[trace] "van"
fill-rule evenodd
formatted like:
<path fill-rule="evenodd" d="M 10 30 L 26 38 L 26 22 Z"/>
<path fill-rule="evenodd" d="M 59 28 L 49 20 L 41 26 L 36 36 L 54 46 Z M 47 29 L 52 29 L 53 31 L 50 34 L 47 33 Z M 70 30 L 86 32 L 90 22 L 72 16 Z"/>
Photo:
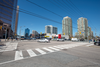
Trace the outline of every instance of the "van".
<path fill-rule="evenodd" d="M 76 38 L 72 38 L 71 41 L 80 41 Z"/>

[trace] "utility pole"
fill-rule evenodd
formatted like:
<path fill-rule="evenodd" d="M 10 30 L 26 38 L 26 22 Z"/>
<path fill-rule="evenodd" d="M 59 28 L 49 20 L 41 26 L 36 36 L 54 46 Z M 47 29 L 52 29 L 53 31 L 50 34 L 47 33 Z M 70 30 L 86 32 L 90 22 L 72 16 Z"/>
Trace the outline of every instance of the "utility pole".
<path fill-rule="evenodd" d="M 20 28 L 20 35 L 19 33 L 20 37 L 20 41 L 21 39 L 21 25 Z"/>
<path fill-rule="evenodd" d="M 5 36 L 5 41 L 6 41 L 7 29 L 6 27 Z"/>
<path fill-rule="evenodd" d="M 95 30 L 95 39 L 96 37 L 96 28 Z"/>

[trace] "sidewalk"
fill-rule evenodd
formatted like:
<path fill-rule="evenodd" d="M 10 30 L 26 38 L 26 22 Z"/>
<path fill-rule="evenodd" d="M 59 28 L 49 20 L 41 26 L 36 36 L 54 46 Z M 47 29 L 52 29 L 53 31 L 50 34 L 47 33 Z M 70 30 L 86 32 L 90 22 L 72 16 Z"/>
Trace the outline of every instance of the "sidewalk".
<path fill-rule="evenodd" d="M 4 44 L 2 45 L 0 45 L 0 52 L 9 51 L 11 51 L 17 49 L 18 42 L 2 42 L 4 43 L 0 43 L 0 44 Z"/>

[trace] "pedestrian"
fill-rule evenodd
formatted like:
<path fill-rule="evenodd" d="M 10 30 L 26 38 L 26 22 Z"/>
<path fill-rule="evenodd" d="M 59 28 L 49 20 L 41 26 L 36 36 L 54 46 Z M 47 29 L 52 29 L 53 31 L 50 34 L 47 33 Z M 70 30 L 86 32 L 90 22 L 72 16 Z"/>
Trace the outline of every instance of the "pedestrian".
<path fill-rule="evenodd" d="M 96 43 L 96 38 L 95 41 Z"/>
<path fill-rule="evenodd" d="M 92 41 L 95 42 L 95 39 Z"/>
<path fill-rule="evenodd" d="M 12 36 L 12 40 L 13 42 L 13 38 Z"/>
<path fill-rule="evenodd" d="M 7 39 L 9 42 L 9 37 Z"/>
<path fill-rule="evenodd" d="M 13 37 L 11 37 L 12 42 L 13 41 Z"/>
<path fill-rule="evenodd" d="M 90 42 L 91 38 L 90 40 L 89 38 L 89 44 Z"/>

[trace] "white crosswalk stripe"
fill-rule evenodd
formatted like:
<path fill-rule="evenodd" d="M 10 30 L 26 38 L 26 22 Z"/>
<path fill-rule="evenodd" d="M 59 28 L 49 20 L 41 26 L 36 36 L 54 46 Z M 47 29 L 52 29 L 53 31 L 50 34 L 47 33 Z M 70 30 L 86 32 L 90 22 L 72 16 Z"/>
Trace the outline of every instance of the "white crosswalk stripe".
<path fill-rule="evenodd" d="M 75 45 L 57 45 L 66 49 L 67 49 L 75 47 Z"/>
<path fill-rule="evenodd" d="M 67 45 L 59 45 L 57 46 L 61 47 L 65 49 L 66 49 L 70 48 L 65 46 Z"/>
<path fill-rule="evenodd" d="M 91 44 L 89 45 L 85 45 L 89 47 L 94 45 L 95 44 Z"/>
<path fill-rule="evenodd" d="M 15 54 L 15 60 L 19 60 L 24 58 L 23 57 L 22 51 L 16 51 Z"/>
<path fill-rule="evenodd" d="M 52 50 L 44 47 L 43 49 L 48 51 L 51 52 L 55 52 Z"/>
<path fill-rule="evenodd" d="M 30 57 L 37 56 L 31 49 L 28 49 L 27 51 L 30 56 Z"/>
<path fill-rule="evenodd" d="M 36 50 L 42 54 L 46 54 L 46 52 L 38 48 L 36 49 L 34 50 Z"/>
<path fill-rule="evenodd" d="M 59 49 L 64 49 L 64 48 L 57 46 L 52 46 Z"/>
<path fill-rule="evenodd" d="M 47 47 L 54 50 L 59 51 L 59 49 L 52 47 Z"/>

